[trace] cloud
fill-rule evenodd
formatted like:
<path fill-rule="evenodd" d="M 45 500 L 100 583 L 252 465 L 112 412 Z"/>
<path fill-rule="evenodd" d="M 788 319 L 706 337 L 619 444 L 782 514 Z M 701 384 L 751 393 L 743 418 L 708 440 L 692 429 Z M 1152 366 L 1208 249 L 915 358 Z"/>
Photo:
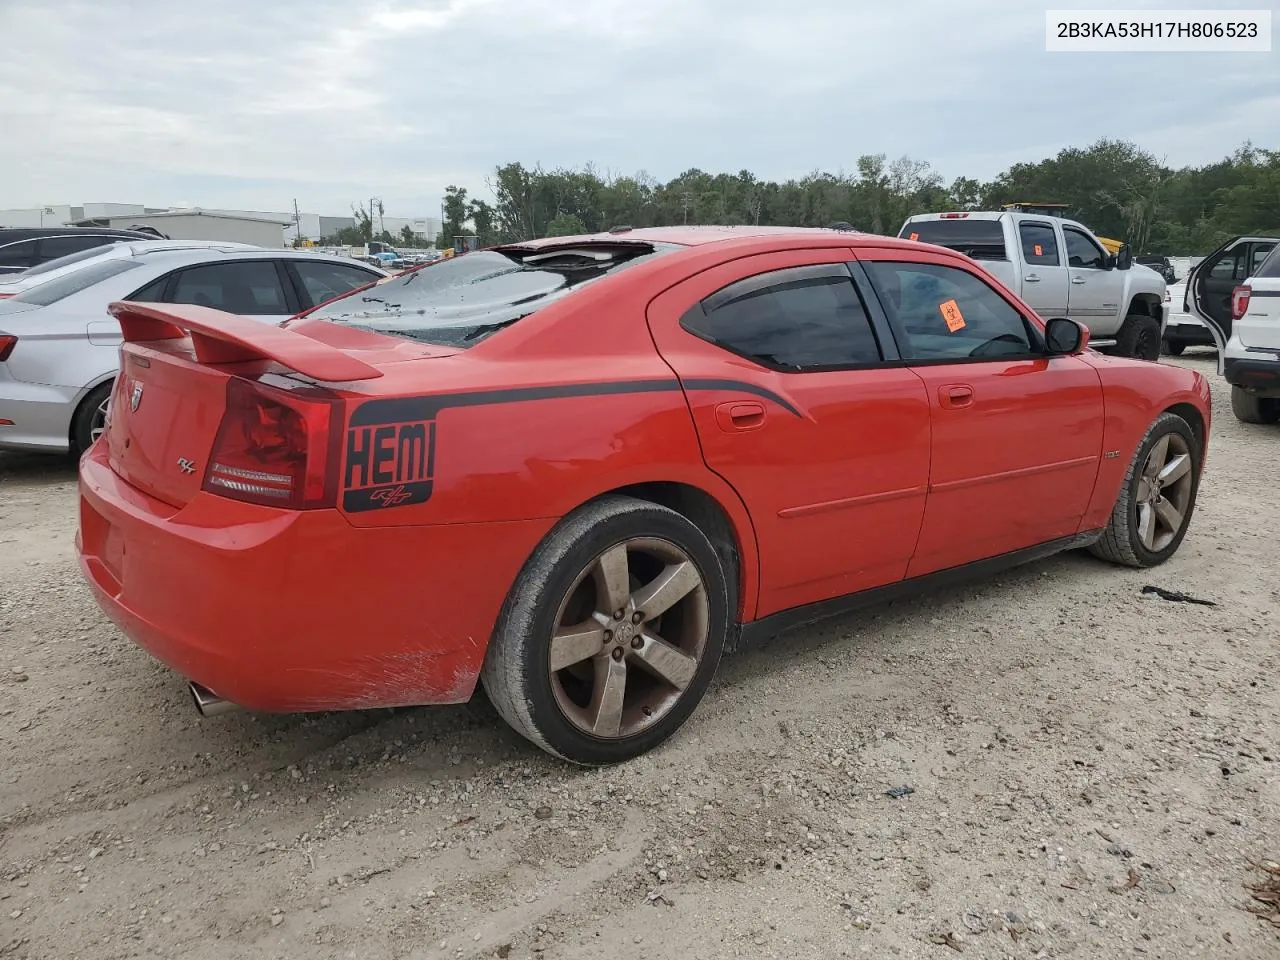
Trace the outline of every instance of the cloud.
<path fill-rule="evenodd" d="M 373 194 L 404 215 L 434 212 L 444 185 L 457 182 L 478 193 L 495 164 L 511 161 L 650 172 L 664 180 L 688 168 L 751 170 L 765 178 L 787 178 L 815 169 L 852 169 L 859 154 L 881 152 L 926 160 L 946 176 L 991 176 L 1005 166 L 1108 136 L 1134 140 L 1174 166 L 1218 160 L 1244 140 L 1280 147 L 1280 63 L 1268 54 L 1049 54 L 1044 51 L 1044 7 L 996 0 L 910 0 L 886 6 L 823 0 L 781 5 L 774 0 L 590 0 L 377 0 L 208 0 L 191 4 L 140 0 L 129 7 L 78 0 L 44 0 L 39 4 L 0 2 L 0 34 L 6 41 L 0 72 L 0 207 L 96 200 L 165 204 L 184 196 L 205 205 L 286 209 L 295 197 L 305 209 L 336 213 Z"/>

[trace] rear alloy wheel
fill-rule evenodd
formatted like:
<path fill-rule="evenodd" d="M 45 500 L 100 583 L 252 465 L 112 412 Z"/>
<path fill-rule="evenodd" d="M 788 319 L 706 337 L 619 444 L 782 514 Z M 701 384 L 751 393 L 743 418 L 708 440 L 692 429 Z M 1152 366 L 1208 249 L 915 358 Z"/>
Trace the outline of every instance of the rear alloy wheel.
<path fill-rule="evenodd" d="M 578 764 L 595 765 L 618 762 L 647 751 L 668 738 L 684 723 L 704 694 L 720 658 L 729 626 L 728 591 L 722 564 L 706 535 L 684 516 L 663 507 L 628 497 L 613 496 L 592 502 L 564 519 L 534 552 L 512 590 L 495 631 L 482 674 L 483 687 L 497 712 L 518 732 L 546 751 Z"/>
<path fill-rule="evenodd" d="M 1116 351 L 1119 355 L 1154 362 L 1159 360 L 1161 341 L 1160 323 L 1148 315 L 1134 313 L 1127 316 L 1117 335 L 1116 342 Z"/>
<path fill-rule="evenodd" d="M 1166 355 L 1175 356 L 1180 356 L 1184 353 L 1186 346 L 1185 342 L 1177 341 L 1172 341 L 1165 339 L 1162 344 L 1163 351 Z"/>
<path fill-rule="evenodd" d="M 1251 424 L 1273 424 L 1280 420 L 1280 399 L 1260 397 L 1240 387 L 1232 385 L 1231 404 L 1233 413 L 1240 422 Z"/>
<path fill-rule="evenodd" d="M 1175 414 L 1163 413 L 1150 427 L 1131 463 L 1108 525 L 1102 536 L 1089 550 L 1097 556 L 1115 563 L 1136 567 L 1152 567 L 1164 562 L 1176 551 L 1184 537 L 1192 515 L 1198 490 L 1201 454 L 1195 436 L 1187 422 Z"/>
<path fill-rule="evenodd" d="M 73 455 L 78 456 L 90 447 L 106 429 L 108 407 L 114 382 L 107 382 L 91 390 L 82 401 L 73 418 L 70 437 Z"/>

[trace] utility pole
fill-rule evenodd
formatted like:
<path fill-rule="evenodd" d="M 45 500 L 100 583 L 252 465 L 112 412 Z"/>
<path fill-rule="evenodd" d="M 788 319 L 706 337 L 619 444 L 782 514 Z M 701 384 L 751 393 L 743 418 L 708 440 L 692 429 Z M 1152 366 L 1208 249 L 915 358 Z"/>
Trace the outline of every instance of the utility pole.
<path fill-rule="evenodd" d="M 293 201 L 294 212 L 295 234 L 295 246 L 301 246 L 301 226 L 300 215 L 296 198 Z"/>
<path fill-rule="evenodd" d="M 689 208 L 692 202 L 693 197 L 691 192 L 686 192 L 682 194 L 682 200 L 684 223 L 686 226 L 688 223 L 688 216 Z"/>

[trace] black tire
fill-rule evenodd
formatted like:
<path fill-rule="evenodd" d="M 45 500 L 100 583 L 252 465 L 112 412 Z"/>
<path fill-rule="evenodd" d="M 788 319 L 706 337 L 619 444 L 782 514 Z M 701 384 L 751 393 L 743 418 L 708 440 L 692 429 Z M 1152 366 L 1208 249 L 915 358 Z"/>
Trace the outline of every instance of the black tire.
<path fill-rule="evenodd" d="M 1166 412 L 1156 418 L 1141 441 L 1126 474 L 1120 493 L 1107 526 L 1102 535 L 1089 549 L 1096 557 L 1121 565 L 1140 568 L 1153 567 L 1166 561 L 1177 551 L 1190 525 L 1197 496 L 1203 454 L 1190 426 L 1182 417 Z M 1181 526 L 1170 542 L 1157 550 L 1150 550 L 1141 541 L 1139 534 L 1139 487 L 1142 469 L 1156 444 L 1171 432 L 1183 440 L 1191 458 L 1191 472 L 1189 502 L 1184 512 Z"/>
<path fill-rule="evenodd" d="M 1117 335 L 1115 353 L 1121 356 L 1156 362 L 1159 358 L 1161 342 L 1160 323 L 1153 318 L 1144 314 L 1128 314 Z"/>
<path fill-rule="evenodd" d="M 1162 344 L 1163 351 L 1166 355 L 1175 356 L 1181 356 L 1184 352 L 1187 346 L 1184 342 L 1178 341 L 1172 341 L 1165 339 Z"/>
<path fill-rule="evenodd" d="M 592 766 L 622 762 L 656 747 L 680 728 L 700 702 L 717 668 L 730 627 L 729 589 L 723 565 L 707 535 L 686 517 L 670 509 L 632 497 L 612 495 L 591 502 L 562 519 L 532 553 L 508 595 L 489 646 L 480 680 L 494 708 L 513 729 L 547 752 L 574 763 Z M 550 647 L 561 605 L 584 573 L 613 546 L 642 538 L 673 544 L 694 563 L 706 598 L 706 638 L 692 678 L 663 715 L 633 735 L 604 738 L 588 734 L 571 720 L 558 702 L 551 670 Z"/>
<path fill-rule="evenodd" d="M 73 416 L 69 440 L 71 447 L 70 453 L 74 456 L 78 457 L 91 446 L 93 438 L 92 433 L 100 416 L 99 409 L 110 396 L 113 386 L 113 381 L 109 381 L 91 390 L 81 402 Z"/>
<path fill-rule="evenodd" d="M 1231 395 L 1232 412 L 1239 421 L 1250 424 L 1273 424 L 1280 420 L 1280 399 L 1260 397 L 1238 386 L 1233 385 Z"/>

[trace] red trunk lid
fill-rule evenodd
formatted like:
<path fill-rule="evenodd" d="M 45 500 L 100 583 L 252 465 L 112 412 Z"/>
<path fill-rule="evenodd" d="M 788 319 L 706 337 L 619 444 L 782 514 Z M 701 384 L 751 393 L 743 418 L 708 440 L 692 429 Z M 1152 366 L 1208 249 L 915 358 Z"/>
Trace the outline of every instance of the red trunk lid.
<path fill-rule="evenodd" d="M 228 384 L 234 376 L 256 381 L 268 373 L 275 389 L 315 391 L 315 383 L 340 384 L 382 377 L 381 364 L 448 355 L 450 351 L 326 323 L 307 324 L 305 333 L 196 306 L 125 303 L 112 304 L 110 310 L 119 319 L 123 338 L 120 372 L 113 393 L 105 439 L 112 469 L 131 486 L 171 506 L 182 507 L 201 491 L 227 402 Z"/>

